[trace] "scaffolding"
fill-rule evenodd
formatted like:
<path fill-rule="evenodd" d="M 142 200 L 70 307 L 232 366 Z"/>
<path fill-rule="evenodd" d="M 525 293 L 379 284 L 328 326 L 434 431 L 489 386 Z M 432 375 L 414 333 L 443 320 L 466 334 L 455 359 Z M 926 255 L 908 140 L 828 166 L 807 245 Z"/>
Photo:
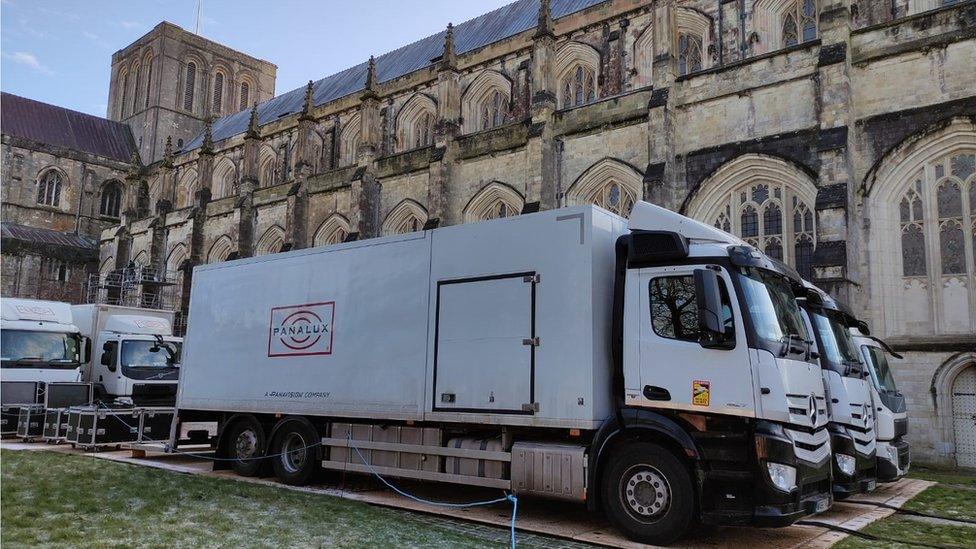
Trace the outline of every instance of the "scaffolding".
<path fill-rule="evenodd" d="M 106 273 L 90 273 L 86 288 L 86 303 L 115 305 L 155 309 L 178 310 L 181 304 L 180 288 L 178 272 L 165 270 L 149 266 L 131 265 L 124 268 Z"/>

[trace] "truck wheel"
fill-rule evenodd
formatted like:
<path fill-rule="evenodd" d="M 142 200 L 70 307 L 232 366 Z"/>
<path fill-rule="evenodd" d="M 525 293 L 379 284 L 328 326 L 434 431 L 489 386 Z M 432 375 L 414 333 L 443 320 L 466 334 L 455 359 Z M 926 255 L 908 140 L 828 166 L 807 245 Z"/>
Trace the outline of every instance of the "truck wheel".
<path fill-rule="evenodd" d="M 623 446 L 616 455 L 612 456 L 604 471 L 601 489 L 601 500 L 604 511 L 611 523 L 631 539 L 644 543 L 659 545 L 667 545 L 679 539 L 687 532 L 693 521 L 695 505 L 692 479 L 686 467 L 672 452 L 656 444 L 639 442 Z"/>
<path fill-rule="evenodd" d="M 233 470 L 239 475 L 248 477 L 257 476 L 261 470 L 262 460 L 258 459 L 265 454 L 266 445 L 264 432 L 260 424 L 252 418 L 245 418 L 237 421 L 231 429 L 226 443 L 228 456 L 234 460 L 231 464 Z"/>
<path fill-rule="evenodd" d="M 318 464 L 316 448 L 319 438 L 314 428 L 305 421 L 297 420 L 291 420 L 281 425 L 274 437 L 270 452 L 273 457 L 272 464 L 275 474 L 279 481 L 287 485 L 300 486 L 308 483 L 318 468 Z"/>

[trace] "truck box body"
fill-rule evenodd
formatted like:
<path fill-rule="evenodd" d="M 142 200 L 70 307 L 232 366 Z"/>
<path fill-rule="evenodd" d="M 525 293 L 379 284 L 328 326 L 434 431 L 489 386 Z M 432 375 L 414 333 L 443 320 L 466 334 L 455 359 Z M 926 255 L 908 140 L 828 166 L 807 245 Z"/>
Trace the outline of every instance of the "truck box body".
<path fill-rule="evenodd" d="M 100 304 L 71 305 L 71 314 L 75 324 L 83 335 L 94 339 L 97 334 L 104 330 L 122 333 L 172 335 L 172 328 L 175 312 L 166 310 L 137 308 L 123 306 Z"/>
<path fill-rule="evenodd" d="M 590 205 L 504 219 L 196 267 L 177 403 L 179 410 L 239 411 L 344 417 L 481 423 L 594 429 L 612 413 L 610 339 L 615 239 L 626 232 L 626 220 Z"/>

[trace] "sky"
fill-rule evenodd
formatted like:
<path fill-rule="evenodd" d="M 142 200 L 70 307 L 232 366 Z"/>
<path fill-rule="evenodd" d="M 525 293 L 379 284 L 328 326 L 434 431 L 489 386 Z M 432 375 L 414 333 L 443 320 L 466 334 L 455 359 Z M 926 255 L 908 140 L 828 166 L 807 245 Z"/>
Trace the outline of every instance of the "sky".
<path fill-rule="evenodd" d="M 286 92 L 365 61 L 371 54 L 378 55 L 443 30 L 449 21 L 457 24 L 514 1 L 510 0 L 203 0 L 200 35 L 277 65 L 276 95 Z M 0 0 L 0 90 L 99 116 L 106 115 L 111 56 L 149 31 L 163 19 L 191 31 L 196 27 L 198 0 Z"/>

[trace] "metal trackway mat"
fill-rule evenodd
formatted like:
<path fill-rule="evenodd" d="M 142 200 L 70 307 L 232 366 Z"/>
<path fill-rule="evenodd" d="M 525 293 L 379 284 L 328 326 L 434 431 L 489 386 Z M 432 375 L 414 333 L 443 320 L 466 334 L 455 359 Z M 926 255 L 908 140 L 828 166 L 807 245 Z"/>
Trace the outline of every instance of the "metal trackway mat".
<path fill-rule="evenodd" d="M 412 501 L 397 495 L 366 476 L 336 472 L 328 474 L 323 484 L 305 487 L 291 487 L 280 484 L 270 478 L 260 479 L 240 477 L 228 471 L 211 471 L 211 462 L 194 457 L 148 451 L 145 457 L 133 457 L 133 450 L 95 452 L 97 458 L 187 473 L 204 475 L 344 498 L 387 507 L 408 510 L 481 525 L 497 526 L 506 541 L 510 517 L 510 506 L 502 505 L 485 508 L 445 509 Z M 525 546 L 545 545 L 570 547 L 585 544 L 627 548 L 648 547 L 627 540 L 615 531 L 601 518 L 588 513 L 583 506 L 555 501 L 525 498 L 518 501 L 517 532 L 533 534 L 525 539 Z M 794 525 L 790 527 L 775 529 L 741 528 L 711 528 L 685 541 L 677 547 L 722 547 L 759 546 L 771 548 L 826 548 L 844 538 L 845 534 L 813 526 Z M 873 493 L 854 497 L 850 503 L 838 502 L 828 511 L 813 518 L 818 521 L 849 529 L 858 530 L 877 520 L 892 514 L 894 510 L 851 504 L 857 501 L 881 502 L 898 507 L 934 483 L 915 479 L 904 479 L 896 483 L 880 485 Z M 400 487 L 423 498 L 438 501 L 457 502 L 472 501 L 497 497 L 498 491 L 467 488 L 462 491 L 451 485 L 433 485 L 393 480 Z M 43 450 L 83 454 L 69 446 L 5 441 L 0 446 L 9 450 Z M 549 540 L 535 536 L 552 536 Z"/>

